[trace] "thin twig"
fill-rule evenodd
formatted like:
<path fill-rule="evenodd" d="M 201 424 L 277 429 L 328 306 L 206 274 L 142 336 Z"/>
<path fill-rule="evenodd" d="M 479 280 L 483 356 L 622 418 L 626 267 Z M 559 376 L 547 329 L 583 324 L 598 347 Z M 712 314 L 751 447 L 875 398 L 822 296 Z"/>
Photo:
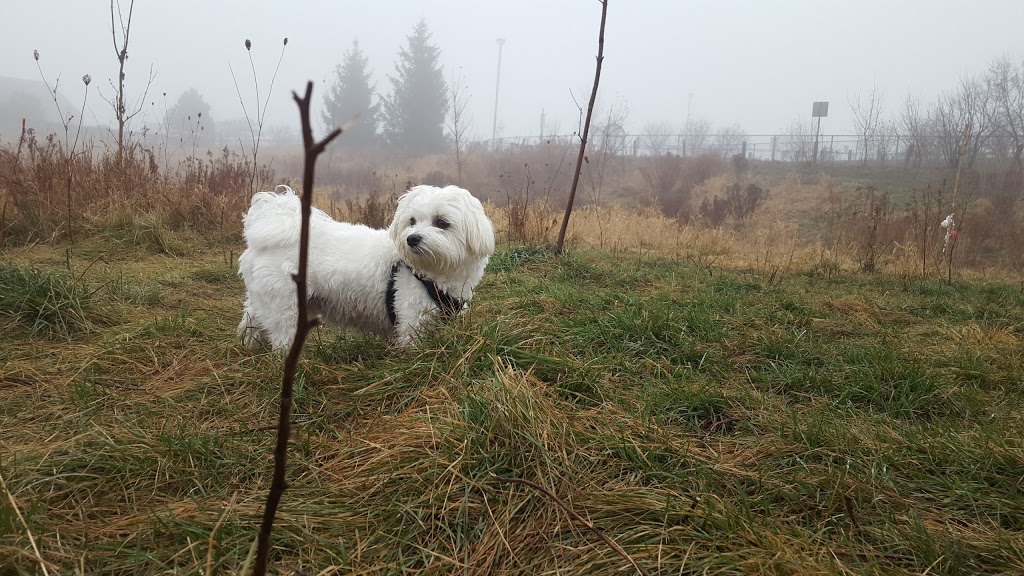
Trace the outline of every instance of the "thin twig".
<path fill-rule="evenodd" d="M 490 476 L 496 481 L 500 483 L 509 483 L 526 485 L 544 494 L 570 515 L 575 520 L 585 526 L 599 537 L 610 547 L 624 559 L 628 561 L 642 576 L 650 576 L 650 573 L 640 565 L 613 540 L 596 527 L 573 510 L 549 490 L 543 486 L 535 482 L 529 480 L 518 478 L 500 477 L 490 472 Z"/>
<path fill-rule="evenodd" d="M 47 562 L 43 560 L 37 546 L 34 538 L 13 496 L 9 490 L 3 477 L 2 472 L 0 472 L 0 483 L 10 502 L 12 507 L 25 530 L 37 560 L 43 572 L 44 576 L 50 576 L 47 567 Z"/>
<path fill-rule="evenodd" d="M 291 426 L 290 417 L 294 380 L 301 351 L 310 330 L 316 326 L 317 321 L 308 319 L 307 274 L 310 218 L 316 159 L 324 150 L 327 144 L 342 133 L 342 129 L 336 129 L 319 142 L 313 140 L 310 118 L 310 108 L 313 83 L 308 81 L 304 97 L 300 98 L 294 91 L 293 96 L 300 110 L 304 151 L 303 189 L 301 199 L 301 220 L 298 271 L 292 276 L 297 288 L 298 311 L 296 333 L 285 361 L 284 372 L 281 392 L 277 439 L 274 454 L 274 468 L 272 484 L 267 498 L 258 539 L 256 559 L 252 573 L 257 576 L 265 576 L 270 546 L 270 536 L 277 508 L 284 491 L 287 487 L 286 475 L 287 449 Z"/>

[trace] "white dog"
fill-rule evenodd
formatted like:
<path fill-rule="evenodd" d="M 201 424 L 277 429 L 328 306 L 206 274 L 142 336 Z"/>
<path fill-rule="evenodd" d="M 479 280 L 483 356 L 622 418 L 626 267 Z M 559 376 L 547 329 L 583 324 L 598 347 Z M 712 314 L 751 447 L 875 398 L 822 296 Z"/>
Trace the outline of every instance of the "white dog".
<path fill-rule="evenodd" d="M 495 247 L 494 230 L 479 201 L 463 189 L 452 185 L 444 188 L 422 185 L 411 189 L 399 199 L 395 216 L 388 230 L 380 230 L 361 225 L 334 221 L 324 212 L 314 209 L 311 215 L 307 280 L 310 316 L 320 316 L 325 323 L 366 333 L 395 337 L 400 345 L 408 345 L 439 316 L 458 315 L 472 297 Z M 297 299 L 292 273 L 297 272 L 301 218 L 299 197 L 284 185 L 284 193 L 262 192 L 255 194 L 243 222 L 247 248 L 239 257 L 239 271 L 248 289 L 238 333 L 246 346 L 252 347 L 262 338 L 275 349 L 290 347 L 296 331 Z"/>

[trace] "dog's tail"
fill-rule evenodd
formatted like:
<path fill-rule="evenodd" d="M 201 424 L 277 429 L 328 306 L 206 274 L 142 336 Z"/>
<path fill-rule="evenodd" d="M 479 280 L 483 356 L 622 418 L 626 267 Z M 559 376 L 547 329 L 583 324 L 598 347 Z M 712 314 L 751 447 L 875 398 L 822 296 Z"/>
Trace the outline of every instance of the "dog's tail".
<path fill-rule="evenodd" d="M 301 200 L 288 185 L 278 185 L 274 192 L 265 191 L 256 193 L 252 198 L 250 208 L 243 218 L 243 233 L 248 246 L 256 249 L 298 245 L 301 222 Z M 331 220 L 327 214 L 314 208 L 311 215 L 313 220 Z"/>
<path fill-rule="evenodd" d="M 256 206 L 257 204 L 261 204 L 267 201 L 273 201 L 280 197 L 296 197 L 293 189 L 289 186 L 281 184 L 276 186 L 274 192 L 266 191 L 256 192 L 251 199 L 251 206 Z"/>
<path fill-rule="evenodd" d="M 243 218 L 243 232 L 248 247 L 257 249 L 296 245 L 299 239 L 301 211 L 300 199 L 288 185 L 277 185 L 274 192 L 264 191 L 253 195 L 250 208 Z"/>

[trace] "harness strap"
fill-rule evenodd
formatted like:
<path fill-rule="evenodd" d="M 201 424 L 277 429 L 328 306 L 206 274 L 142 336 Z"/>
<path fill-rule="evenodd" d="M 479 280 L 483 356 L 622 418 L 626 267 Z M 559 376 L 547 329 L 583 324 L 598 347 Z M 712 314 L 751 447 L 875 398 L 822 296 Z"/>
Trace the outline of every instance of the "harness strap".
<path fill-rule="evenodd" d="M 396 323 L 395 301 L 396 291 L 396 282 L 397 274 L 402 263 L 397 261 L 393 266 L 391 270 L 385 294 L 385 303 L 388 316 L 393 327 Z"/>
<path fill-rule="evenodd" d="M 456 298 L 441 290 L 434 282 L 427 278 L 414 273 L 414 277 L 424 286 L 430 298 L 438 308 L 442 316 L 447 318 L 454 317 L 464 308 L 464 301 Z M 401 267 L 409 267 L 402 261 L 395 263 L 392 267 L 385 295 L 385 303 L 388 316 L 392 325 L 396 324 L 397 319 L 395 310 L 396 284 L 397 275 Z"/>

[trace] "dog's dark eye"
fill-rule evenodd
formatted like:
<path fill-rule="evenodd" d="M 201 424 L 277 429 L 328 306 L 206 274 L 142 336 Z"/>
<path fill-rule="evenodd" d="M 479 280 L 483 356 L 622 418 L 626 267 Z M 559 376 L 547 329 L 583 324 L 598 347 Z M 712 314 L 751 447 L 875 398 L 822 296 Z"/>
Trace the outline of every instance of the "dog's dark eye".
<path fill-rule="evenodd" d="M 415 225 L 416 223 L 416 219 L 414 218 L 410 218 L 410 225 Z"/>
<path fill-rule="evenodd" d="M 449 228 L 450 224 L 448 221 L 441 218 L 434 219 L 434 226 L 440 229 L 445 230 Z"/>

